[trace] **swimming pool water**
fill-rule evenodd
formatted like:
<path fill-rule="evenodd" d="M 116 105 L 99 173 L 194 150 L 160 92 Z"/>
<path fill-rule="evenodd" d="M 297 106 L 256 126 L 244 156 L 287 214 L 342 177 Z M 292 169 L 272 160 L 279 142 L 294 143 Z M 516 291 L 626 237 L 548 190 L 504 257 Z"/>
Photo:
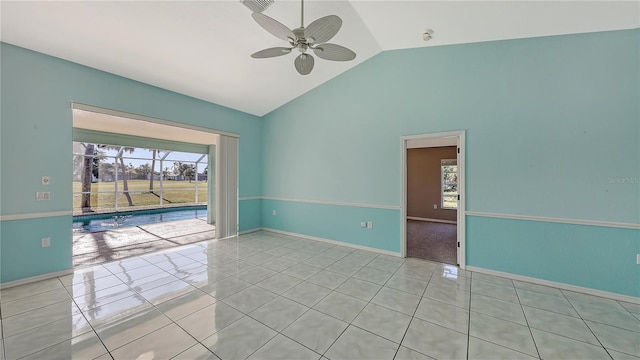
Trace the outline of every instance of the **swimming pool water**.
<path fill-rule="evenodd" d="M 76 216 L 73 221 L 73 233 L 88 233 L 112 230 L 118 228 L 145 225 L 170 221 L 200 218 L 206 219 L 207 215 L 207 210 L 204 206 L 200 207 L 165 209 L 159 209 L 129 212 L 116 214 L 88 215 Z"/>

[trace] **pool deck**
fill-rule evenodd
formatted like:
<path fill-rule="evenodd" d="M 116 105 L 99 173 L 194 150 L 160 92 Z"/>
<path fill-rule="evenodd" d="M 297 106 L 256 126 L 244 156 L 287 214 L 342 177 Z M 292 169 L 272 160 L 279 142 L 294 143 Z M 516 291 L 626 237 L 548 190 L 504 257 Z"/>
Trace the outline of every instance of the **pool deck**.
<path fill-rule="evenodd" d="M 73 261 L 74 267 L 79 267 L 97 264 L 181 245 L 215 238 L 215 226 L 209 224 L 203 219 L 191 219 L 128 227 L 93 233 L 82 233 L 73 235 Z"/>

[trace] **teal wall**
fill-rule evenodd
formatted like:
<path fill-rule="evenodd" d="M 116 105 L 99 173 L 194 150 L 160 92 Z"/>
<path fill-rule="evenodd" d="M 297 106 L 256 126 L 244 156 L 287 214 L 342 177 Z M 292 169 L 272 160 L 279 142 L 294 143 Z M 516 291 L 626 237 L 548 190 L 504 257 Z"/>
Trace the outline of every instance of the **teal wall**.
<path fill-rule="evenodd" d="M 251 199 L 240 199 L 238 206 L 239 220 L 239 231 L 241 232 L 255 230 L 262 228 L 262 204 L 261 206 L 262 199 L 258 198 L 253 198 Z"/>
<path fill-rule="evenodd" d="M 264 228 L 281 230 L 316 237 L 340 241 L 356 245 L 374 248 L 396 253 L 400 253 L 400 243 L 398 239 L 400 232 L 400 210 L 367 208 L 352 206 L 344 206 L 328 204 L 315 204 L 299 202 L 263 199 L 262 203 L 263 207 L 262 218 Z M 359 225 L 362 221 L 373 222 L 373 228 L 363 228 Z M 276 210 L 276 215 L 273 215 L 273 210 Z"/>
<path fill-rule="evenodd" d="M 72 210 L 71 181 L 72 120 L 71 101 L 163 119 L 176 122 L 240 134 L 240 197 L 259 196 L 261 192 L 261 121 L 258 117 L 168 91 L 73 63 L 3 43 L 1 45 L 1 92 L 0 135 L 1 149 L 0 170 L 2 174 L 0 214 L 4 217 L 10 215 L 68 211 Z M 0 236 L 1 257 L 0 283 L 71 268 L 71 217 L 55 217 L 47 220 L 47 231 L 36 233 L 30 230 L 40 225 L 45 219 L 2 221 Z M 36 191 L 51 191 L 51 200 L 47 202 L 35 202 Z M 51 248 L 40 248 L 40 238 L 51 236 Z M 251 211 L 245 208 L 244 214 L 260 214 L 260 203 L 247 204 L 256 208 Z M 45 187 L 39 184 L 42 175 L 51 175 L 51 185 Z M 256 222 L 256 219 L 241 219 L 240 222 Z M 13 259 L 31 259 L 22 263 Z"/>
<path fill-rule="evenodd" d="M 636 254 L 640 253 L 639 230 L 557 223 L 467 216 L 467 236 L 470 240 L 467 250 L 469 264 L 480 267 L 558 282 L 640 297 L 640 272 L 636 263 Z"/>
<path fill-rule="evenodd" d="M 263 125 L 263 196 L 281 199 L 300 199 L 396 206 L 401 205 L 401 136 L 466 129 L 466 211 L 639 224 L 640 220 L 640 48 L 640 30 L 618 31 L 410 49 L 384 52 L 268 114 Z M 634 261 L 640 246 L 640 231 L 594 226 L 560 228 L 552 223 L 504 220 L 494 229 L 495 219 L 472 218 L 466 240 L 469 265 L 640 297 L 640 267 Z M 352 232 L 362 218 L 370 215 L 347 216 L 349 223 L 328 221 L 322 229 L 312 223 L 324 219 L 308 219 L 305 227 L 287 218 L 269 219 L 272 204 L 264 201 L 263 220 L 265 227 L 334 239 L 344 232 L 354 234 L 345 241 L 377 247 L 378 233 L 393 227 L 399 216 L 387 216 L 370 232 Z M 400 242 L 400 232 L 385 234 L 390 242 Z M 502 246 L 509 239 L 508 253 L 487 251 Z M 589 270 L 583 259 L 604 262 Z M 564 256 L 565 263 L 547 253 L 551 249 Z M 307 212 L 311 214 L 323 205 L 307 204 Z M 523 235 L 523 228 L 543 238 Z"/>
<path fill-rule="evenodd" d="M 72 232 L 71 228 L 72 216 L 63 216 L 47 217 L 24 220 L 16 220 L 2 221 L 0 228 L 0 237 L 2 249 L 1 255 L 0 274 L 3 282 L 27 278 L 53 272 L 58 272 L 72 268 Z M 50 237 L 51 247 L 41 248 L 40 238 Z"/>
<path fill-rule="evenodd" d="M 467 211 L 640 224 L 640 30 L 630 30 L 422 48 L 384 52 L 266 115 L 263 119 L 6 44 L 1 45 L 0 192 L 2 216 L 71 210 L 71 101 L 240 134 L 240 198 L 261 196 L 278 199 L 250 199 L 239 201 L 240 231 L 266 227 L 396 252 L 400 250 L 401 136 L 466 129 Z M 640 297 L 640 266 L 635 264 L 635 254 L 640 252 L 640 230 L 467 216 L 467 265 Z M 1 222 L 1 283 L 71 267 L 70 216 Z M 34 202 L 35 191 L 52 191 L 50 202 Z M 45 249 L 39 247 L 40 237 L 51 236 L 53 245 Z M 39 184 L 41 175 L 50 175 L 53 183 L 46 188 Z M 361 229 L 360 221 L 374 221 L 374 229 Z M 352 206 L 344 203 L 370 204 L 384 208 Z M 311 200 L 316 202 L 290 201 L 286 199 Z M 16 158 L 14 148 L 24 154 Z"/>

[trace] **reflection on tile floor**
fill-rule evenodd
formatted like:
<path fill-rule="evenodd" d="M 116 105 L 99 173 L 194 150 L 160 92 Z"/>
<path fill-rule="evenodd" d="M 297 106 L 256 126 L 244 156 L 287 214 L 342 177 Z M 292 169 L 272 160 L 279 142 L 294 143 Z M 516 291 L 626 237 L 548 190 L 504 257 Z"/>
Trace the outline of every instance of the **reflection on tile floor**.
<path fill-rule="evenodd" d="M 258 232 L 220 241 L 211 240 L 77 270 L 71 275 L 2 290 L 0 296 L 0 359 L 328 359 L 592 359 L 640 359 L 640 305 L 466 271 L 447 265 L 413 259 L 406 259 L 314 241 L 265 232 Z"/>
<path fill-rule="evenodd" d="M 88 233 L 73 233 L 73 263 L 75 267 L 100 264 L 114 261 L 133 256 L 161 250 L 177 246 L 208 240 L 215 239 L 215 226 L 207 223 L 205 218 L 192 219 L 162 222 L 153 224 L 122 227 L 104 231 Z"/>

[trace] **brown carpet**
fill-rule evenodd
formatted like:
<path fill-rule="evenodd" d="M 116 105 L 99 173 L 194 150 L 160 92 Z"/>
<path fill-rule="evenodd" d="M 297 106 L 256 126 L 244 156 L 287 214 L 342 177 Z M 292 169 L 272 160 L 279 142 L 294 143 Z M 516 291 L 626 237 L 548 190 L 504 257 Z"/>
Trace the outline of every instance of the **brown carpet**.
<path fill-rule="evenodd" d="M 191 219 L 177 221 L 121 228 L 101 232 L 77 234 L 73 235 L 73 263 L 75 267 L 98 264 L 137 255 L 186 244 L 215 238 L 215 226 L 207 224 L 203 219 Z"/>
<path fill-rule="evenodd" d="M 457 247 L 456 240 L 457 226 L 453 224 L 448 224 L 411 220 L 407 220 L 407 256 L 438 262 L 455 265 L 457 264 Z"/>

